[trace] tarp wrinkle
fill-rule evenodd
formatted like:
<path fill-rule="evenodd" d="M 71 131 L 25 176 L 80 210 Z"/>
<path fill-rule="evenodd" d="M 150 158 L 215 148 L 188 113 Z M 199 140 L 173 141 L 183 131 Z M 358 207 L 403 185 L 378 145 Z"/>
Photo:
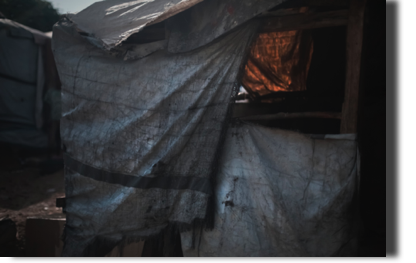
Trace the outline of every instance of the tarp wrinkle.
<path fill-rule="evenodd" d="M 181 233 L 181 240 L 184 256 L 219 257 L 223 256 L 242 257 L 254 256 L 271 257 L 280 256 L 284 257 L 315 256 L 356 256 L 357 246 L 357 218 L 353 216 L 355 212 L 354 199 L 358 194 L 359 171 L 359 159 L 355 135 L 334 135 L 326 136 L 321 139 L 314 139 L 304 134 L 242 123 L 228 129 L 215 190 L 217 200 L 215 218 L 215 228 L 211 231 L 191 231 Z M 193 240 L 198 240 L 196 245 L 197 249 L 193 248 Z"/>

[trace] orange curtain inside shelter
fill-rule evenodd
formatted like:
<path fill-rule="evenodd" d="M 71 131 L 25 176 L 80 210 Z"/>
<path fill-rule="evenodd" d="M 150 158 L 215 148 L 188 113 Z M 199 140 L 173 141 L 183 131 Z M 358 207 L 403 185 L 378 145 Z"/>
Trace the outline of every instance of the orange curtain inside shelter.
<path fill-rule="evenodd" d="M 301 91 L 306 90 L 306 81 L 312 55 L 313 51 L 313 42 L 309 31 L 296 30 L 292 31 L 288 31 L 264 33 L 260 34 L 254 43 L 251 49 L 242 82 L 243 87 L 252 95 L 255 97 L 266 95 L 270 93 L 284 91 Z"/>

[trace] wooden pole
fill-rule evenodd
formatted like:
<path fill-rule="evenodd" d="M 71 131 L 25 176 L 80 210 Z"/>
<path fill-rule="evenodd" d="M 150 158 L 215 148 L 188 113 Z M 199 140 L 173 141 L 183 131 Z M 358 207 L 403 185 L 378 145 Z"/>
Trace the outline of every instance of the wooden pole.
<path fill-rule="evenodd" d="M 339 119 L 341 118 L 341 114 L 337 112 L 297 112 L 293 113 L 279 113 L 275 114 L 259 115 L 248 116 L 244 117 L 240 117 L 239 119 L 245 121 L 254 121 L 269 120 L 284 119 L 305 118 L 320 118 Z"/>
<path fill-rule="evenodd" d="M 347 39 L 346 48 L 347 46 L 346 55 L 347 56 L 346 63 L 346 79 L 345 94 L 342 112 L 340 132 L 343 133 L 357 133 L 358 102 L 360 73 L 361 56 L 363 36 L 364 12 L 366 0 L 351 0 L 350 5 L 347 28 Z"/>
<path fill-rule="evenodd" d="M 258 18 L 265 21 L 260 31 L 261 33 L 293 30 L 310 29 L 317 28 L 338 26 L 347 25 L 348 19 L 348 10 L 335 10 L 337 11 L 332 11 L 312 13 L 301 13 L 293 15 L 279 16 L 275 17 L 271 16 L 263 17 Z"/>

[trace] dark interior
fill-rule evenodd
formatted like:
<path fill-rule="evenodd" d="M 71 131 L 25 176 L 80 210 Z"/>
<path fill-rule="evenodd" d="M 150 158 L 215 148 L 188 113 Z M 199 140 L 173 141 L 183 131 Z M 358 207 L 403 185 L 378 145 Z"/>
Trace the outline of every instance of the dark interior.
<path fill-rule="evenodd" d="M 366 7 L 364 19 L 363 45 L 362 50 L 360 80 L 360 91 L 358 115 L 358 142 L 361 158 L 361 175 L 359 207 L 362 221 L 361 232 L 361 239 L 359 256 L 386 256 L 386 158 L 386 46 L 386 30 L 384 26 L 386 21 L 386 6 L 382 1 L 368 0 Z M 390 91 L 395 94 L 394 87 L 390 86 Z M 395 174 L 389 174 L 390 178 Z"/>
<path fill-rule="evenodd" d="M 163 21 L 146 27 L 141 31 L 137 33 L 133 34 L 122 43 L 129 44 L 143 44 L 157 41 L 164 40 L 165 38 L 165 21 Z"/>

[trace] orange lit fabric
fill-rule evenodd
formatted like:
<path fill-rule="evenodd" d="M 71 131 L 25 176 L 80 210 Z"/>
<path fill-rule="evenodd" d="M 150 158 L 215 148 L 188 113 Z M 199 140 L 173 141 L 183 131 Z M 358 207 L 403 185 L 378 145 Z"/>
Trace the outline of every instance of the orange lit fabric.
<path fill-rule="evenodd" d="M 242 83 L 245 89 L 251 94 L 256 97 L 279 91 L 299 91 L 306 90 L 306 81 L 313 50 L 313 44 L 312 39 L 308 31 L 289 31 L 265 33 L 260 34 L 251 49 L 248 61 L 246 65 Z"/>

